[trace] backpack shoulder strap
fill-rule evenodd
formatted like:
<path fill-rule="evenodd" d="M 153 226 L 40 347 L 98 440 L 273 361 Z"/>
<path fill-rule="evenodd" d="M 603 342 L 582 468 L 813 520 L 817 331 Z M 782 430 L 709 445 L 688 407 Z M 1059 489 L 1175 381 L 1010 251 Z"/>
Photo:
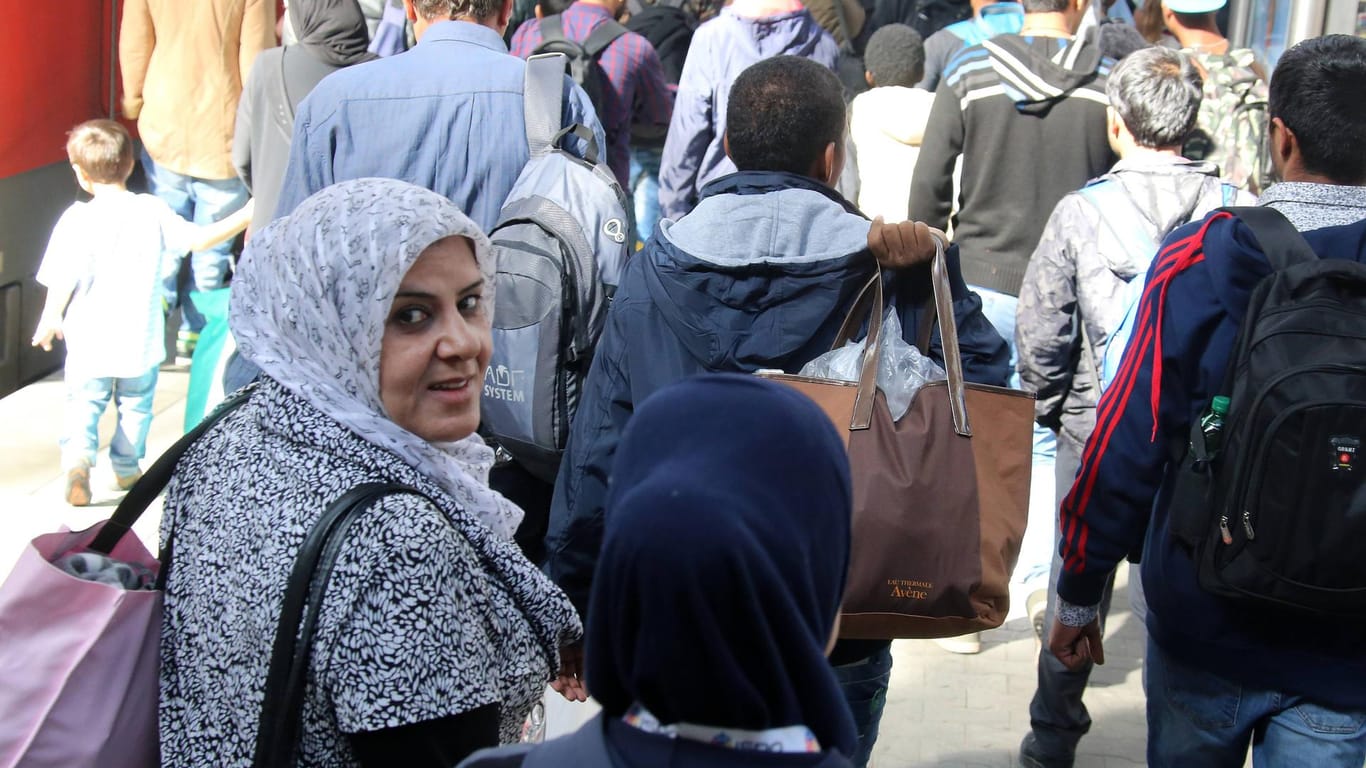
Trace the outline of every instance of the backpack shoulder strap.
<path fill-rule="evenodd" d="M 1277 210 L 1264 206 L 1228 207 L 1220 209 L 1229 212 L 1245 223 L 1252 232 L 1273 269 L 1279 271 L 1298 263 L 1316 261 L 1318 257 L 1296 228 Z"/>
<path fill-rule="evenodd" d="M 595 58 L 613 42 L 630 30 L 613 20 L 609 20 L 595 28 L 582 45 L 585 51 L 590 57 Z"/>
<path fill-rule="evenodd" d="M 1080 195 L 1099 211 L 1101 226 L 1111 230 L 1116 238 L 1136 264 L 1148 264 L 1155 255 L 1159 245 L 1141 225 L 1142 217 L 1133 201 L 1120 183 L 1112 179 L 1105 179 L 1085 186 L 1079 191 Z M 1132 215 L 1119 215 L 1128 208 L 1133 210 Z"/>
<path fill-rule="evenodd" d="M 555 137 L 561 127 L 563 86 L 566 58 L 562 53 L 534 55 L 527 60 L 524 87 L 524 116 L 529 151 L 532 158 L 548 154 L 554 147 Z"/>
<path fill-rule="evenodd" d="M 1221 182 L 1220 188 L 1221 192 L 1222 206 L 1227 207 L 1237 200 L 1239 188 L 1232 184 L 1225 182 Z"/>
<path fill-rule="evenodd" d="M 541 18 L 538 25 L 542 38 L 543 44 L 548 43 L 560 43 L 569 42 L 565 33 L 563 25 L 563 20 L 561 14 L 555 14 Z"/>

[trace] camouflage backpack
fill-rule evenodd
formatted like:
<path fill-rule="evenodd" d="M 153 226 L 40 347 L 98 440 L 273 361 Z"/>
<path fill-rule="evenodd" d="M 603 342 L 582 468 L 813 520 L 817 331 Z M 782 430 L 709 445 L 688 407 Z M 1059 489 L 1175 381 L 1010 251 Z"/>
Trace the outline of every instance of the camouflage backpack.
<path fill-rule="evenodd" d="M 1271 168 L 1268 134 L 1268 88 L 1251 49 L 1236 49 L 1224 54 L 1196 53 L 1188 50 L 1204 77 L 1204 95 L 1198 115 L 1197 126 L 1183 146 L 1183 155 L 1190 159 L 1211 161 L 1218 165 L 1223 180 L 1257 195 L 1268 185 Z"/>

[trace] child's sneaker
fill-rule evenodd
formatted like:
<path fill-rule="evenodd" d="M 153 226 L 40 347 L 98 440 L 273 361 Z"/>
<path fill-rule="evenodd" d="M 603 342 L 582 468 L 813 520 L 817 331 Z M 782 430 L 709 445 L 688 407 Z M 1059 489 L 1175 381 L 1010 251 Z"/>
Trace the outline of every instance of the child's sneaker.
<path fill-rule="evenodd" d="M 92 496 L 89 480 L 90 467 L 85 463 L 68 470 L 65 494 L 65 500 L 72 506 L 83 507 L 90 503 Z"/>
<path fill-rule="evenodd" d="M 135 470 L 133 473 L 126 475 L 115 474 L 115 481 L 118 490 L 125 491 L 130 490 L 143 475 L 142 470 Z"/>

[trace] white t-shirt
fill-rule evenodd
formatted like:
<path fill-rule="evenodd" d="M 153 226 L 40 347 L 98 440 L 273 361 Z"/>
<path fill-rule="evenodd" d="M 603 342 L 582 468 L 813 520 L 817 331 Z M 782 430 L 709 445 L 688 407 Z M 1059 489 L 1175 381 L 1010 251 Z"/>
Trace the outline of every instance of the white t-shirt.
<path fill-rule="evenodd" d="M 75 290 L 61 325 L 67 348 L 66 374 L 82 378 L 111 377 L 129 378 L 141 376 L 165 359 L 162 299 L 162 277 L 178 268 L 179 258 L 198 237 L 198 227 L 177 215 L 168 205 L 153 195 L 122 192 L 102 193 L 90 202 L 75 202 L 63 214 L 55 226 L 36 278 L 50 293 L 62 295 Z"/>

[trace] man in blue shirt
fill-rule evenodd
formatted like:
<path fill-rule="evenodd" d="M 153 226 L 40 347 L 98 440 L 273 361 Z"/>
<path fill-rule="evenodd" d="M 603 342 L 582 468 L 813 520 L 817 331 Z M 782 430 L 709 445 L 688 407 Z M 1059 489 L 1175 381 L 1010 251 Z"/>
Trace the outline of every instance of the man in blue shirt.
<path fill-rule="evenodd" d="M 511 0 L 404 0 L 405 10 L 414 27 L 419 44 L 408 52 L 337 72 L 323 80 L 299 106 L 288 167 L 275 216 L 288 215 L 305 197 L 334 182 L 363 177 L 387 177 L 414 183 L 447 196 L 486 231 L 494 227 L 505 199 L 529 158 L 523 113 L 524 61 L 509 54 L 502 38 L 511 13 Z M 562 123 L 590 126 L 601 148 L 606 146 L 603 131 L 585 92 L 566 77 Z"/>

